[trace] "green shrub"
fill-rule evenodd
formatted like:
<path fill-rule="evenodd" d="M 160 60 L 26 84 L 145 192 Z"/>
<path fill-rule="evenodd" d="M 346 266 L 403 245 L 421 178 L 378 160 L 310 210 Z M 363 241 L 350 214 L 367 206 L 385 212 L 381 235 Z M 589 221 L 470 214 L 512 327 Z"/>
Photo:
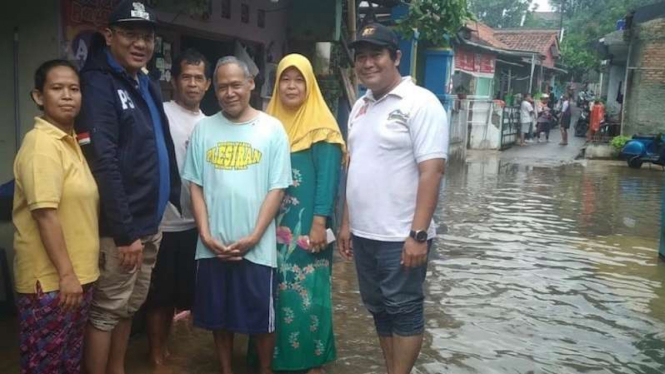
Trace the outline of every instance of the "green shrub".
<path fill-rule="evenodd" d="M 616 136 L 610 141 L 610 145 L 618 151 L 621 151 L 627 142 L 632 139 L 630 137 L 622 136 Z"/>

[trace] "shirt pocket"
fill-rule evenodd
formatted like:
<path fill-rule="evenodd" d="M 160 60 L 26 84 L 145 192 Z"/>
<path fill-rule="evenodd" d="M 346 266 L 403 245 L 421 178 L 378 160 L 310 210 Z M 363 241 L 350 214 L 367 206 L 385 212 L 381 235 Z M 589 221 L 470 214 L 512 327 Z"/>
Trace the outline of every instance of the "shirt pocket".
<path fill-rule="evenodd" d="M 379 146 L 384 149 L 403 149 L 411 147 L 411 138 L 408 124 L 406 120 L 402 119 L 392 119 L 383 123 L 379 132 Z"/>

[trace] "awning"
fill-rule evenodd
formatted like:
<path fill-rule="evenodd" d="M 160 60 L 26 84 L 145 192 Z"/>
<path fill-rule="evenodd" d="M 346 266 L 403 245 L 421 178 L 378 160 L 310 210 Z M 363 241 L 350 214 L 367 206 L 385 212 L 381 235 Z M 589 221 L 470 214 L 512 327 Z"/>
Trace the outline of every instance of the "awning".
<path fill-rule="evenodd" d="M 496 58 L 498 59 L 495 60 L 499 63 L 513 66 L 522 67 L 526 67 L 525 65 L 517 63 L 504 60 Z"/>
<path fill-rule="evenodd" d="M 494 73 L 485 73 L 475 72 L 471 72 L 464 70 L 459 69 L 455 69 L 455 72 L 459 72 L 463 73 L 479 78 L 489 78 L 493 79 L 494 77 Z"/>
<path fill-rule="evenodd" d="M 554 71 L 558 73 L 564 74 L 568 74 L 568 71 L 564 69 L 555 67 L 551 67 L 543 66 L 546 70 L 547 69 Z"/>

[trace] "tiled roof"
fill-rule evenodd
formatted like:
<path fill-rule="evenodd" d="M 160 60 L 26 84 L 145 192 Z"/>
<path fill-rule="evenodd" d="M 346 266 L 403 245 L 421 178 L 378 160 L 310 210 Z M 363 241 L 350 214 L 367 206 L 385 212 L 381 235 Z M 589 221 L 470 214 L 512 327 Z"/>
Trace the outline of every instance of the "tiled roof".
<path fill-rule="evenodd" d="M 510 49 L 510 47 L 498 39 L 494 36 L 495 30 L 479 21 L 468 21 L 466 26 L 471 32 L 471 41 L 481 44 L 497 48 L 504 49 Z"/>
<path fill-rule="evenodd" d="M 557 30 L 520 29 L 498 29 L 494 31 L 494 37 L 503 43 L 507 45 L 509 49 L 536 52 L 546 55 L 553 42 L 556 43 L 556 39 L 558 32 Z"/>

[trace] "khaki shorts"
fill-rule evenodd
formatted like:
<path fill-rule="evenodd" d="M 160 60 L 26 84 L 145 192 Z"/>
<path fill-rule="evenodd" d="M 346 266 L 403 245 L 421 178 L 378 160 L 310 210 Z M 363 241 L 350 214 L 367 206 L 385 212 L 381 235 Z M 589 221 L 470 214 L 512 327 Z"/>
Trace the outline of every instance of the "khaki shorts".
<path fill-rule="evenodd" d="M 111 331 L 123 319 L 130 319 L 142 305 L 146 299 L 149 290 L 152 270 L 155 265 L 158 251 L 162 236 L 161 232 L 155 235 L 145 237 L 141 239 L 144 245 L 142 266 L 130 273 L 119 265 L 118 250 L 112 238 L 100 238 L 100 245 L 101 251 L 99 261 L 100 275 L 95 287 L 90 313 L 89 321 L 97 329 L 104 331 Z"/>

